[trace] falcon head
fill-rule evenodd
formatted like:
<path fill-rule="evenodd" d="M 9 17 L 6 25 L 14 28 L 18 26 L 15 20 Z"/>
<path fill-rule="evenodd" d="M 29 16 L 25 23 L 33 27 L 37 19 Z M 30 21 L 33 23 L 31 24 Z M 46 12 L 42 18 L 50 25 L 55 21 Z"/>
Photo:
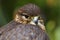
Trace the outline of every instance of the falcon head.
<path fill-rule="evenodd" d="M 41 27 L 41 29 L 45 30 L 44 21 L 41 16 L 40 13 L 41 15 L 40 10 L 40 9 L 37 5 L 33 4 L 29 4 L 25 5 L 17 9 L 14 13 L 15 15 L 14 16 L 14 20 L 19 23 L 26 24 L 28 24 L 37 25 Z"/>

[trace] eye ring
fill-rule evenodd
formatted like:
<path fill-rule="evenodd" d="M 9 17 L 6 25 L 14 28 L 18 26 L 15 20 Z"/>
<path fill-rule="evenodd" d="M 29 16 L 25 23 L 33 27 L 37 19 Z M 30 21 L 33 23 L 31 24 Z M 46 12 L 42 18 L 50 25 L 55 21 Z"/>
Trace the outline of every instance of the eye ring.
<path fill-rule="evenodd" d="M 26 17 L 24 18 L 29 18 L 29 16 L 24 13 L 23 13 L 19 15 Z"/>

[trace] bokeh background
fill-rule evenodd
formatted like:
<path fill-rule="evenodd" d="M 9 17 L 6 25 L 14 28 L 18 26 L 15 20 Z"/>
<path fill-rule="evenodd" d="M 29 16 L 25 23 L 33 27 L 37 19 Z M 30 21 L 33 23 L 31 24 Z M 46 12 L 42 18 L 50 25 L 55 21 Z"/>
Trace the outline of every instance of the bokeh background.
<path fill-rule="evenodd" d="M 24 5 L 29 3 L 33 3 L 39 6 L 43 11 L 43 12 L 46 16 L 46 21 L 45 26 L 46 24 L 46 30 L 50 38 L 50 40 L 60 40 L 60 0 L 0 0 L 0 27 L 6 24 L 12 20 L 13 18 L 13 11 L 18 7 L 20 7 Z"/>

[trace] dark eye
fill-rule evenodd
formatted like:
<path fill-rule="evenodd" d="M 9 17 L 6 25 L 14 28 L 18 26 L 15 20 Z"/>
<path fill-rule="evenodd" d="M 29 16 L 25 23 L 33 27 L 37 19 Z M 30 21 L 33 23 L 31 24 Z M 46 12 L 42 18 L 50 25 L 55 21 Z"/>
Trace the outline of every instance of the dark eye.
<path fill-rule="evenodd" d="M 24 15 L 27 19 L 29 16 L 25 15 Z"/>
<path fill-rule="evenodd" d="M 19 14 L 26 17 L 24 18 L 28 18 L 30 16 L 23 14 Z"/>

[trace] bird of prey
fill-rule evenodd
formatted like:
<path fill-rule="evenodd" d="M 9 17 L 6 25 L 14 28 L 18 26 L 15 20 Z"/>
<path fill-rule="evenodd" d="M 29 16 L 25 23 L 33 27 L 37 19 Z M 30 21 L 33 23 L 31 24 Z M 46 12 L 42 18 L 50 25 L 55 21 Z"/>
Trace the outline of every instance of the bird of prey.
<path fill-rule="evenodd" d="M 14 11 L 14 15 L 15 13 L 14 18 L 14 19 L 7 24 L 0 28 L 0 40 L 49 40 L 49 38 L 45 30 L 44 21 L 41 15 L 41 12 L 39 11 L 41 11 L 39 7 L 37 5 L 33 4 L 29 3 L 31 4 L 27 4 L 21 7 L 20 7 Z"/>

